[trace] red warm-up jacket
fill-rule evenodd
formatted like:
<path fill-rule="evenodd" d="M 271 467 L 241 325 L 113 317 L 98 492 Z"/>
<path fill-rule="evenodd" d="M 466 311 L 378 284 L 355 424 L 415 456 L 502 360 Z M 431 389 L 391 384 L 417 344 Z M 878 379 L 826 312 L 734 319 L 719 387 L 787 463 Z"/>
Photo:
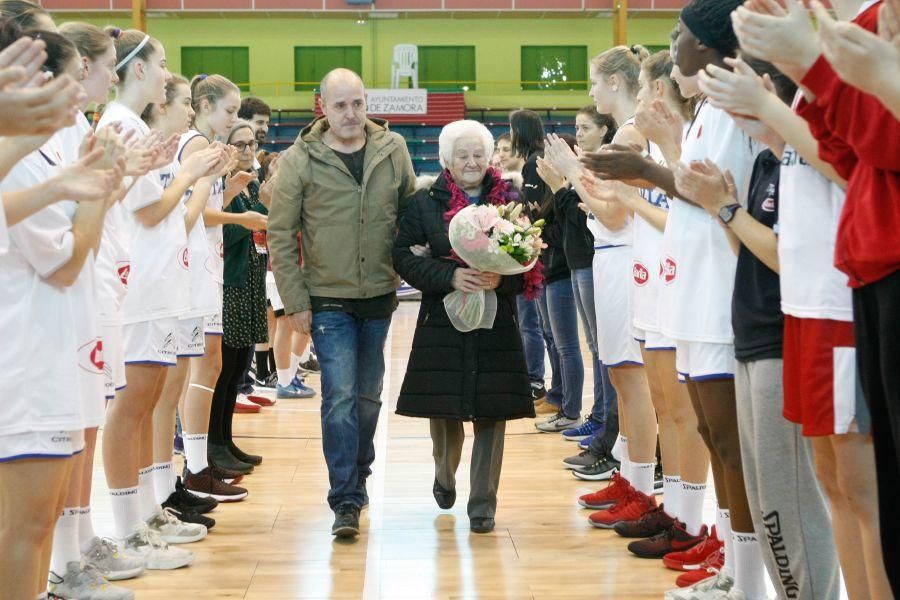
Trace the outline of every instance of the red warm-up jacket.
<path fill-rule="evenodd" d="M 809 123 L 813 136 L 819 141 L 819 156 L 834 166 L 837 172 L 848 181 L 846 202 L 839 222 L 835 255 L 835 266 L 848 275 L 851 287 L 860 287 L 877 281 L 900 269 L 900 123 L 877 98 L 843 82 L 821 55 L 800 83 L 817 97 L 813 102 L 801 101 L 796 112 Z M 857 16 L 854 22 L 873 33 L 877 30 L 877 16 L 882 2 L 878 2 Z"/>

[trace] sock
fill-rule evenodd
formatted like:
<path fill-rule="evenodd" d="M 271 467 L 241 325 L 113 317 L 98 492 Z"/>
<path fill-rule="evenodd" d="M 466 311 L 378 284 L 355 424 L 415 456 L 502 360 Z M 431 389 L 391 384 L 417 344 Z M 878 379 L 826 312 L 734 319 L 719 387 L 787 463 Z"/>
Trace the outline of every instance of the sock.
<path fill-rule="evenodd" d="M 56 522 L 53 533 L 50 570 L 60 576 L 64 576 L 67 571 L 69 562 L 81 562 L 81 554 L 78 535 L 79 509 L 75 507 L 68 507 L 63 509 Z"/>
<path fill-rule="evenodd" d="M 753 533 L 732 532 L 735 574 L 734 588 L 743 592 L 748 600 L 762 600 L 767 598 L 766 576 L 762 554 L 757 535 Z"/>
<path fill-rule="evenodd" d="M 734 563 L 735 559 L 734 555 L 730 516 L 730 511 L 727 509 L 717 509 L 717 532 L 719 539 L 724 542 L 725 560 L 723 569 L 727 575 L 734 576 Z"/>
<path fill-rule="evenodd" d="M 678 518 L 685 524 L 685 528 L 688 533 L 695 536 L 699 534 L 703 523 L 703 504 L 707 487 L 706 484 L 691 483 L 681 480 L 680 512 L 681 516 Z"/>
<path fill-rule="evenodd" d="M 284 387 L 288 386 L 291 382 L 297 369 L 292 370 L 290 369 L 277 369 L 278 380 L 278 384 Z"/>
<path fill-rule="evenodd" d="M 153 473 L 155 472 L 153 465 L 143 468 L 139 472 L 138 494 L 139 504 L 139 516 L 141 520 L 145 522 L 155 516 L 159 509 L 155 494 Z"/>
<path fill-rule="evenodd" d="M 162 463 L 154 463 L 153 467 L 153 482 L 154 496 L 157 504 L 162 505 L 175 490 L 175 479 L 173 461 Z"/>
<path fill-rule="evenodd" d="M 291 357 L 290 367 L 291 377 L 293 378 L 296 373 L 297 373 L 299 366 L 302 361 L 301 356 L 297 355 L 292 352 Z"/>
<path fill-rule="evenodd" d="M 665 508 L 665 512 L 672 517 L 681 520 L 681 512 L 680 508 L 681 502 L 681 478 L 676 475 L 667 475 L 663 474 L 663 488 Z"/>
<path fill-rule="evenodd" d="M 268 350 L 264 351 L 255 351 L 256 363 L 256 380 L 264 380 L 269 374 L 268 355 Z"/>
<path fill-rule="evenodd" d="M 301 362 L 305 362 L 309 360 L 311 355 L 311 345 L 307 345 L 307 346 L 303 353 L 301 354 L 300 359 Z"/>
<path fill-rule="evenodd" d="M 37 598 L 37 600 L 47 600 L 47 592 L 42 592 Z"/>
<path fill-rule="evenodd" d="M 618 435 L 614 444 L 610 451 L 610 455 L 616 460 L 621 462 L 622 456 L 622 441 L 623 439 L 621 435 Z"/>
<path fill-rule="evenodd" d="M 276 365 L 274 357 L 274 351 L 271 347 L 267 352 L 267 359 L 269 371 L 271 373 L 276 371 Z"/>
<path fill-rule="evenodd" d="M 79 507 L 79 523 L 78 527 L 79 541 L 79 545 L 82 553 L 87 552 L 90 548 L 94 538 L 98 537 L 94 530 L 91 515 L 91 506 Z"/>
<path fill-rule="evenodd" d="M 627 437 L 620 435 L 619 436 L 616 443 L 619 447 L 620 474 L 626 481 L 631 482 L 632 477 L 631 470 L 631 463 L 629 457 Z M 613 453 L 615 449 L 615 445 L 614 444 Z"/>
<path fill-rule="evenodd" d="M 131 488 L 110 489 L 110 494 L 114 525 L 115 537 L 119 540 L 123 540 L 134 533 L 135 526 L 141 523 L 138 493 L 138 487 L 129 487 Z"/>
<path fill-rule="evenodd" d="M 208 434 L 190 434 L 184 433 L 183 437 L 187 467 L 190 473 L 197 474 L 208 467 Z"/>
<path fill-rule="evenodd" d="M 629 481 L 636 490 L 648 496 L 652 497 L 654 492 L 654 481 L 655 463 L 638 463 L 630 462 L 630 469 L 631 477 Z"/>

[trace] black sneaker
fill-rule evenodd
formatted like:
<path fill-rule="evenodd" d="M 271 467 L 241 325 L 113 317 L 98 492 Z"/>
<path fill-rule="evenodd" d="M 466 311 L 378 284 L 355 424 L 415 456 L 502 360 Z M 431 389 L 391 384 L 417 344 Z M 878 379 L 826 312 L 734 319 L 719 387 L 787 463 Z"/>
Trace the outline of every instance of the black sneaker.
<path fill-rule="evenodd" d="M 217 522 L 211 518 L 193 511 L 183 511 L 173 507 L 169 507 L 170 509 L 179 520 L 186 523 L 190 523 L 204 525 L 207 530 L 211 530 Z"/>
<path fill-rule="evenodd" d="M 675 523 L 675 519 L 667 514 L 664 509 L 664 505 L 662 504 L 646 513 L 637 520 L 629 521 L 621 521 L 615 524 L 613 528 L 616 533 L 625 538 L 651 538 L 670 529 Z"/>
<path fill-rule="evenodd" d="M 321 371 L 319 363 L 315 354 L 311 352 L 310 357 L 307 361 L 301 362 L 299 366 L 302 371 L 306 373 L 319 374 Z"/>
<path fill-rule="evenodd" d="M 341 538 L 349 538 L 358 536 L 360 532 L 359 527 L 359 518 L 360 510 L 356 505 L 349 503 L 344 503 L 337 506 L 334 511 L 335 515 L 335 519 L 332 528 L 332 535 Z"/>
<path fill-rule="evenodd" d="M 472 532 L 481 534 L 490 532 L 494 530 L 495 524 L 494 518 L 486 517 L 472 517 L 470 520 L 470 529 Z"/>
<path fill-rule="evenodd" d="M 605 480 L 609 480 L 612 476 L 620 467 L 620 463 L 609 456 L 601 456 L 590 466 L 571 469 L 573 474 L 578 479 L 594 481 Z"/>
<path fill-rule="evenodd" d="M 269 373 L 266 377 L 262 378 L 255 378 L 255 384 L 257 388 L 264 389 L 275 390 L 277 382 L 277 373 Z"/>
<path fill-rule="evenodd" d="M 363 503 L 360 509 L 361 511 L 369 507 L 369 497 L 367 492 L 367 488 L 366 481 L 364 480 L 358 484 L 358 488 L 362 494 L 363 498 Z"/>
<path fill-rule="evenodd" d="M 568 457 L 563 460 L 564 467 L 568 469 L 584 468 L 592 465 L 597 461 L 598 457 L 589 450 L 585 450 L 576 455 Z"/>
<path fill-rule="evenodd" d="M 213 498 L 206 498 L 195 495 L 185 488 L 181 477 L 176 477 L 176 491 L 172 493 L 166 501 L 162 504 L 163 508 L 171 508 L 179 512 L 194 512 L 202 514 L 208 513 L 218 506 L 218 501 Z"/>
<path fill-rule="evenodd" d="M 534 403 L 546 397 L 546 390 L 545 385 L 541 382 L 531 382 L 531 393 Z"/>

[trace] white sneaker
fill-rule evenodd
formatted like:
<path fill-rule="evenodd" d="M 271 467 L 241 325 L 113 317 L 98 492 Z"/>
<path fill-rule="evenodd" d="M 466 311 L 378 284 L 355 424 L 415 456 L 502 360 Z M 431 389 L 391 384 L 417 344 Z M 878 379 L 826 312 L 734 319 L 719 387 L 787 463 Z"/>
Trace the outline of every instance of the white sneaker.
<path fill-rule="evenodd" d="M 561 411 L 550 417 L 544 422 L 538 423 L 534 426 L 539 430 L 545 432 L 560 432 L 575 427 L 579 426 L 579 418 L 573 419 L 567 418 Z"/>
<path fill-rule="evenodd" d="M 190 551 L 170 546 L 160 538 L 159 534 L 144 523 L 140 523 L 136 528 L 134 533 L 121 543 L 126 555 L 137 556 L 144 560 L 146 570 L 172 570 L 188 566 L 194 561 L 194 554 Z"/>
<path fill-rule="evenodd" d="M 690 587 L 670 590 L 665 593 L 665 600 L 721 600 L 733 598 L 728 595 L 734 584 L 734 578 L 720 571 L 714 575 L 697 583 Z"/>
<path fill-rule="evenodd" d="M 55 573 L 50 573 L 49 591 L 58 596 L 82 600 L 134 600 L 134 593 L 130 590 L 110 584 L 94 566 L 73 561 L 68 563 L 66 573 L 61 577 Z"/>
<path fill-rule="evenodd" d="M 206 527 L 202 524 L 186 523 L 177 518 L 172 510 L 168 508 L 164 508 L 161 512 L 159 512 L 147 522 L 148 527 L 152 530 L 158 533 L 162 540 L 170 544 L 183 544 L 195 542 L 204 539 L 208 532 Z"/>
<path fill-rule="evenodd" d="M 106 538 L 94 537 L 89 550 L 83 554 L 83 560 L 99 570 L 107 580 L 114 581 L 128 579 L 136 577 L 144 571 L 145 567 L 143 560 L 138 557 L 126 555 L 120 552 L 118 547 L 114 541 Z"/>

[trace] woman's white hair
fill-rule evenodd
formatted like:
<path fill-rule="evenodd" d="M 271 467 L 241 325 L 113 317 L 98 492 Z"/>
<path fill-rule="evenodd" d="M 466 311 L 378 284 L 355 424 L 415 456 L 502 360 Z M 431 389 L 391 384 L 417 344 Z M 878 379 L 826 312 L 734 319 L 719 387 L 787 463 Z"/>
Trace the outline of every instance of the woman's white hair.
<path fill-rule="evenodd" d="M 476 137 L 481 139 L 484 145 L 485 156 L 489 159 L 494 150 L 494 139 L 492 134 L 482 123 L 472 120 L 458 120 L 443 127 L 439 136 L 439 157 L 441 166 L 447 168 L 451 162 L 455 144 L 462 137 Z"/>

